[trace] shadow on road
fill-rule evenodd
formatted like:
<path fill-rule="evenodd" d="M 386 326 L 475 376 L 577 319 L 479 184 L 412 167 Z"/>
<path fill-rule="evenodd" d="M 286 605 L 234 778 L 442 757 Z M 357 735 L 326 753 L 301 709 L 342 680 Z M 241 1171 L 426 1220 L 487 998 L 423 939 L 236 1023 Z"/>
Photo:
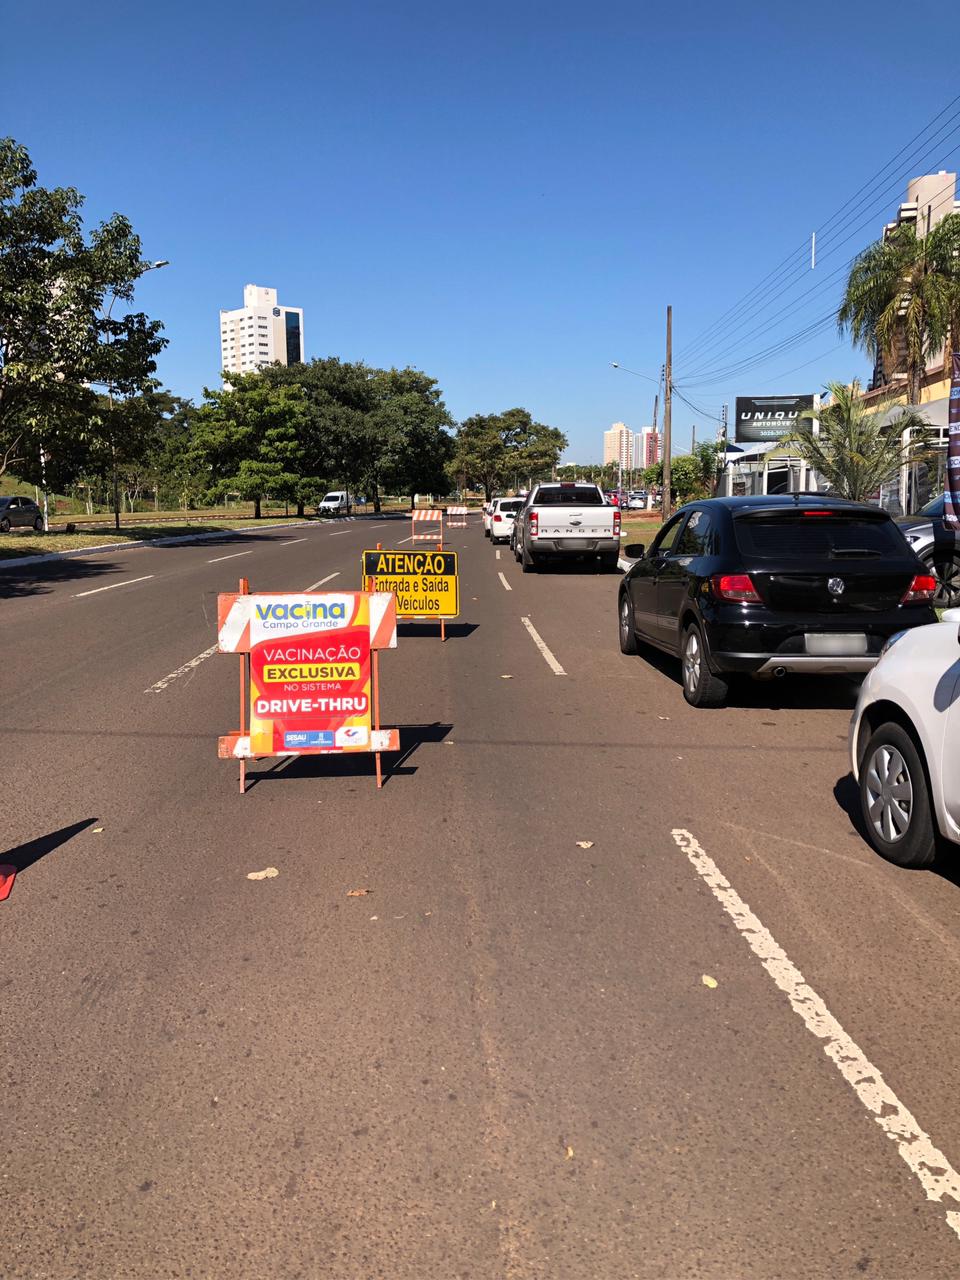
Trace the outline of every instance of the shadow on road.
<path fill-rule="evenodd" d="M 312 778 L 316 779 L 375 778 L 375 760 L 372 753 L 351 753 L 339 755 L 302 756 L 277 760 L 271 767 L 254 772 L 249 768 L 247 774 L 247 792 L 262 782 Z M 409 776 L 416 772 L 416 766 L 408 767 L 406 763 L 419 747 L 425 744 L 442 742 L 451 731 L 453 725 L 436 722 L 429 724 L 399 726 L 400 753 L 383 753 L 383 781 L 386 786 L 394 776 Z"/>
<path fill-rule="evenodd" d="M 787 676 L 781 678 L 753 679 L 747 676 L 735 678 L 731 681 L 726 706 L 730 708 L 756 709 L 772 711 L 781 710 L 841 710 L 854 708 L 859 690 L 859 678 L 841 675 L 835 676 Z M 675 683 L 680 691 L 681 683 L 681 669 L 679 660 L 641 642 L 639 658 Z"/>
<path fill-rule="evenodd" d="M 91 818 L 70 825 L 52 832 L 21 845 L 0 853 L 0 864 L 7 864 L 15 868 L 19 874 L 96 822 L 97 818 Z"/>
<path fill-rule="evenodd" d="M 409 638 L 426 637 L 439 638 L 441 634 L 441 627 L 439 622 L 420 622 L 400 621 L 398 625 L 398 637 Z M 462 622 L 448 622 L 445 629 L 447 638 L 465 638 L 477 630 L 478 624 Z"/>

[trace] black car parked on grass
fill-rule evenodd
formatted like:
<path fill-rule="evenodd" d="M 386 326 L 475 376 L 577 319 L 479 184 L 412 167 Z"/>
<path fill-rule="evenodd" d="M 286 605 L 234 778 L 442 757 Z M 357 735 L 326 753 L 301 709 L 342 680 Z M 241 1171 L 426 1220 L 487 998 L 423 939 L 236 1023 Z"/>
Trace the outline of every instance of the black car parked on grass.
<path fill-rule="evenodd" d="M 40 533 L 44 530 L 43 514 L 36 502 L 28 497 L 6 496 L 0 498 L 0 533 L 8 533 L 12 527 L 29 527 Z"/>
<path fill-rule="evenodd" d="M 937 584 L 911 550 L 893 519 L 881 509 L 820 495 L 796 494 L 702 500 L 681 508 L 647 548 L 626 548 L 640 556 L 621 580 L 618 608 L 621 651 L 635 655 L 639 639 L 680 657 L 684 698 L 695 707 L 718 706 L 724 701 L 732 675 L 834 674 L 864 672 L 874 665 L 890 635 L 937 619 L 930 602 Z"/>

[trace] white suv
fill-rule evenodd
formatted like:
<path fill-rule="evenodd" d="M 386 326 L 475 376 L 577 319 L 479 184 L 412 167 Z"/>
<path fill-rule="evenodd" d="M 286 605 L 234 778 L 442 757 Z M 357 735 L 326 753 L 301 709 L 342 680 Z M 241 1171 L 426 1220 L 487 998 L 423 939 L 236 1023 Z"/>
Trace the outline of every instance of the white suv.
<path fill-rule="evenodd" d="M 960 775 L 956 766 L 960 753 L 960 608 L 945 611 L 939 623 L 919 627 L 892 637 L 879 660 L 863 682 L 850 729 L 850 749 L 854 775 L 859 783 L 863 821 L 871 843 L 885 857 L 903 867 L 928 867 L 935 861 L 939 839 L 960 844 Z"/>
<path fill-rule="evenodd" d="M 348 515 L 353 501 L 352 495 L 344 491 L 330 491 L 317 505 L 317 515 Z"/>
<path fill-rule="evenodd" d="M 493 544 L 510 541 L 516 515 L 523 504 L 523 499 L 496 498 L 493 502 L 491 507 L 489 536 Z"/>

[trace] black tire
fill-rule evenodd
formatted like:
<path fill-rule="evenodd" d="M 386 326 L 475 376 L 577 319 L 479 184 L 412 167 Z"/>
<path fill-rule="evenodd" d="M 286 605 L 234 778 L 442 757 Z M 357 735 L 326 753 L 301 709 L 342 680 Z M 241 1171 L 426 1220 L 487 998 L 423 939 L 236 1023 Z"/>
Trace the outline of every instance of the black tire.
<path fill-rule="evenodd" d="M 600 557 L 600 571 L 609 573 L 618 571 L 619 567 L 619 552 L 614 552 L 605 554 Z"/>
<path fill-rule="evenodd" d="M 489 528 L 485 528 L 484 531 L 484 536 L 488 538 L 492 538 L 491 532 L 490 532 Z"/>
<path fill-rule="evenodd" d="M 539 572 L 539 564 L 537 558 L 529 551 L 524 543 L 521 554 L 520 560 L 523 573 Z"/>
<path fill-rule="evenodd" d="M 904 868 L 927 868 L 935 861 L 937 849 L 937 838 L 925 766 L 917 746 L 908 732 L 897 722 L 888 722 L 878 727 L 869 739 L 860 769 L 861 812 L 870 843 L 886 859 Z"/>
<path fill-rule="evenodd" d="M 42 517 L 38 516 L 34 523 L 34 530 L 38 533 L 44 533 L 44 522 Z"/>
<path fill-rule="evenodd" d="M 936 579 L 937 587 L 932 603 L 937 608 L 942 609 L 960 606 L 960 559 L 953 555 L 937 560 L 934 550 L 928 550 L 920 558 L 932 576 Z"/>
<path fill-rule="evenodd" d="M 699 708 L 715 708 L 723 705 L 728 694 L 729 682 L 711 671 L 708 661 L 707 650 L 702 631 L 696 623 L 690 623 L 684 631 L 681 646 L 682 686 L 685 700 L 692 706 Z"/>
<path fill-rule="evenodd" d="M 629 597 L 626 590 L 621 590 L 619 598 L 618 613 L 620 648 L 622 654 L 633 655 L 638 654 L 638 645 L 636 633 L 630 613 Z"/>
<path fill-rule="evenodd" d="M 515 539 L 513 545 L 513 550 L 516 563 L 521 563 L 521 556 L 519 539 Z"/>
<path fill-rule="evenodd" d="M 11 522 L 7 516 L 0 521 L 0 533 L 9 533 L 11 528 Z"/>

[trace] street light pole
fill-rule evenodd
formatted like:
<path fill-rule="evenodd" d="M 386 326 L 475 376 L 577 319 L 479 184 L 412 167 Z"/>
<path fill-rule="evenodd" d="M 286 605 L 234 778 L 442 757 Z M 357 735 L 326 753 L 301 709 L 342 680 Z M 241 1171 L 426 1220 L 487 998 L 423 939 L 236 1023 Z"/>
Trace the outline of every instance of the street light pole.
<path fill-rule="evenodd" d="M 666 321 L 666 355 L 664 381 L 664 422 L 663 489 L 661 511 L 664 524 L 669 519 L 671 508 L 671 449 L 672 405 L 672 306 L 668 305 Z"/>

